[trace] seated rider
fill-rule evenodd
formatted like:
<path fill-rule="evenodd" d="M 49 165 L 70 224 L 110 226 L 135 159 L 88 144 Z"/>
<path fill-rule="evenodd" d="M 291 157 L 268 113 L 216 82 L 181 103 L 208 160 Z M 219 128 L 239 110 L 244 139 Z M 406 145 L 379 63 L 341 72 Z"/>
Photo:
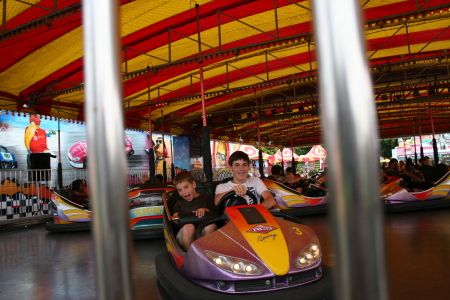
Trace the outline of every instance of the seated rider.
<path fill-rule="evenodd" d="M 240 151 L 235 151 L 229 158 L 230 169 L 233 175 L 233 179 L 226 183 L 219 184 L 216 188 L 215 204 L 217 205 L 222 197 L 228 192 L 234 190 L 239 197 L 244 197 L 247 191 L 251 191 L 255 195 L 259 202 L 262 196 L 264 200 L 261 204 L 268 209 L 272 208 L 276 203 L 274 198 L 260 179 L 256 177 L 249 177 L 247 176 L 250 166 L 250 160 L 248 155 L 244 152 Z M 252 200 L 246 197 L 248 204 L 259 204 L 252 201 Z"/>
<path fill-rule="evenodd" d="M 267 177 L 267 179 L 275 181 L 279 181 L 279 180 L 281 176 L 282 171 L 282 167 L 278 165 L 273 165 L 271 169 L 271 175 Z"/>
<path fill-rule="evenodd" d="M 86 188 L 85 181 L 80 179 L 78 179 L 72 182 L 72 194 L 71 198 L 72 202 L 74 202 L 78 204 L 83 205 L 88 201 L 88 195 L 85 190 Z"/>
<path fill-rule="evenodd" d="M 177 191 L 182 198 L 176 202 L 173 208 L 173 216 L 176 216 L 181 213 L 195 213 L 197 217 L 202 218 L 205 214 L 205 212 L 216 209 L 215 207 L 212 196 L 207 194 L 198 194 L 196 190 L 196 184 L 191 174 L 185 170 L 176 175 L 173 182 Z M 179 231 L 176 238 L 179 244 L 183 246 L 184 250 L 187 251 L 192 243 L 195 239 L 195 233 L 196 229 L 193 224 L 185 224 Z M 214 224 L 210 224 L 204 228 L 204 235 L 214 232 L 218 227 Z"/>
<path fill-rule="evenodd" d="M 286 172 L 285 179 L 282 183 L 287 186 L 293 189 L 295 189 L 297 184 L 297 180 L 295 180 L 294 174 L 290 172 Z"/>
<path fill-rule="evenodd" d="M 394 158 L 392 158 L 389 162 L 388 167 L 383 171 L 385 172 L 387 176 L 398 176 L 399 172 L 399 169 L 398 160 Z"/>

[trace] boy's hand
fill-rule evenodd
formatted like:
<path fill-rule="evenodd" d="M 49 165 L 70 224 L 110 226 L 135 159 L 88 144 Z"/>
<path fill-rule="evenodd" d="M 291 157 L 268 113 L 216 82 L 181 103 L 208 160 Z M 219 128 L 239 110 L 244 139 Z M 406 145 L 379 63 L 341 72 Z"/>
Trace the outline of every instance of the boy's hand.
<path fill-rule="evenodd" d="M 246 195 L 247 189 L 244 185 L 236 185 L 231 189 L 235 191 L 237 196 L 242 197 L 244 197 Z"/>
<path fill-rule="evenodd" d="M 192 212 L 195 213 L 198 218 L 202 218 L 205 214 L 205 212 L 210 211 L 206 208 L 200 208 L 197 210 Z"/>

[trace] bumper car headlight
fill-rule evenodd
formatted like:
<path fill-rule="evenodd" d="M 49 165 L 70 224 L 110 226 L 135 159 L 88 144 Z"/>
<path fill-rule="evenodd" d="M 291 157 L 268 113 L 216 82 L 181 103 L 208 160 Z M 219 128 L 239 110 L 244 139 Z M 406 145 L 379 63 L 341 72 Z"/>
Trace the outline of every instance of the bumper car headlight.
<path fill-rule="evenodd" d="M 322 255 L 319 241 L 317 237 L 315 237 L 311 243 L 303 250 L 300 253 L 297 257 L 295 263 L 295 267 L 299 269 L 305 268 L 306 267 L 314 263 L 318 260 L 319 260 Z"/>
<path fill-rule="evenodd" d="M 259 275 L 263 274 L 262 268 L 251 262 L 242 259 L 224 255 L 208 251 L 203 252 L 207 258 L 214 264 L 221 269 L 228 272 L 241 275 Z"/>
<path fill-rule="evenodd" d="M 81 158 L 79 157 L 73 157 L 72 160 L 77 162 L 80 161 Z"/>

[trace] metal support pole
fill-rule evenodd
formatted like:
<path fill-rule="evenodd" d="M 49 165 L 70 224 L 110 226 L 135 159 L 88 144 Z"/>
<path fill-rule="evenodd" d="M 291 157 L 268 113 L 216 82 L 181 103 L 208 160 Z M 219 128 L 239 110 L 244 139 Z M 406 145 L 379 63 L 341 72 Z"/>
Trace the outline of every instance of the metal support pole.
<path fill-rule="evenodd" d="M 163 174 L 164 182 L 167 182 L 167 168 L 166 155 L 166 151 L 164 133 L 164 117 L 162 109 L 161 108 L 161 113 L 162 131 L 162 135 L 163 153 Z M 159 99 L 159 94 L 158 96 L 158 101 Z"/>
<path fill-rule="evenodd" d="M 218 39 L 219 49 L 221 52 L 222 48 L 222 44 L 221 31 L 221 11 L 219 10 L 217 10 L 218 18 Z"/>
<path fill-rule="evenodd" d="M 2 31 L 6 31 L 6 14 L 7 4 L 7 0 L 3 0 L 3 4 L 2 19 Z"/>
<path fill-rule="evenodd" d="M 171 61 L 171 30 L 169 27 L 167 31 L 168 31 L 168 60 L 170 64 Z"/>
<path fill-rule="evenodd" d="M 336 264 L 334 280 L 336 298 L 348 300 L 359 299 L 387 299 L 387 292 L 384 247 L 382 203 L 379 199 L 379 185 L 378 178 L 379 164 L 378 135 L 372 84 L 364 44 L 360 2 L 355 0 L 315 0 L 313 8 L 317 46 L 321 99 L 323 103 L 321 114 L 323 133 L 327 147 L 334 150 L 328 152 L 330 164 L 330 192 L 333 196 L 333 200 L 330 204 L 332 237 Z M 355 168 L 345 168 L 351 164 Z"/>
<path fill-rule="evenodd" d="M 414 138 L 414 142 L 415 158 L 415 164 L 417 167 L 418 163 L 417 149 L 416 140 L 416 133 L 415 129 L 416 127 L 415 122 L 415 118 L 413 122 Z"/>
<path fill-rule="evenodd" d="M 60 102 L 58 98 L 58 100 L 58 143 L 58 159 L 57 174 L 58 184 L 58 188 L 61 189 L 63 188 L 62 173 L 61 153 L 61 149 L 60 132 Z"/>
<path fill-rule="evenodd" d="M 274 0 L 274 6 L 275 22 L 276 34 L 276 38 L 279 38 L 279 34 L 278 21 L 277 4 L 277 0 Z"/>
<path fill-rule="evenodd" d="M 149 172 L 151 184 L 155 184 L 156 183 L 155 166 L 155 156 L 153 143 L 152 132 L 152 113 L 151 106 L 149 106 L 148 112 L 149 134 Z M 148 65 L 147 67 L 148 73 L 148 90 L 147 88 L 148 96 L 148 102 L 150 103 L 151 99 L 150 90 L 150 69 Z"/>
<path fill-rule="evenodd" d="M 421 120 L 419 116 L 419 133 L 420 149 L 421 159 L 425 158 L 424 157 L 424 152 L 422 144 L 422 139 L 421 124 Z"/>
<path fill-rule="evenodd" d="M 431 101 L 429 95 L 429 88 L 427 85 L 427 91 L 429 103 L 430 116 L 430 120 L 432 132 L 432 136 L 433 136 L 432 140 L 433 146 L 433 151 L 434 163 L 436 166 L 439 162 L 439 156 L 436 139 L 435 138 L 434 124 L 433 119 L 431 105 Z"/>
<path fill-rule="evenodd" d="M 89 150 L 89 157 L 90 197 L 92 201 L 92 230 L 94 241 L 94 247 L 97 295 L 95 299 L 106 300 L 131 300 L 133 296 L 131 285 L 130 250 L 129 210 L 126 189 L 128 168 L 125 152 L 116 149 L 123 149 L 124 135 L 121 67 L 119 17 L 119 1 L 102 0 L 83 1 L 84 62 L 86 119 Z"/>
<path fill-rule="evenodd" d="M 204 87 L 203 66 L 201 44 L 201 34 L 199 6 L 198 4 L 195 4 L 196 9 L 197 21 L 198 38 L 199 60 L 200 86 L 201 91 L 202 113 L 203 126 L 202 127 L 202 151 L 204 167 L 204 172 L 206 179 L 206 188 L 211 192 L 213 192 L 212 181 L 213 172 L 212 171 L 212 167 L 211 152 L 209 131 L 207 125 L 207 119 L 205 93 Z"/>
<path fill-rule="evenodd" d="M 126 46 L 125 49 L 125 74 L 129 73 L 128 72 L 128 46 Z"/>

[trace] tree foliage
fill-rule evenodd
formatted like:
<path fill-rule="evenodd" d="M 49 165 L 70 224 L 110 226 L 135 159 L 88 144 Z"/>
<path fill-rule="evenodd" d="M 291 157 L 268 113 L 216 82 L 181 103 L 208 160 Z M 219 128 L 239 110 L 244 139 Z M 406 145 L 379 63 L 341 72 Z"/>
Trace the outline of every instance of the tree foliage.
<path fill-rule="evenodd" d="M 380 155 L 384 158 L 391 158 L 392 156 L 392 149 L 394 149 L 397 145 L 398 147 L 398 140 L 396 139 L 390 139 L 388 140 L 381 140 L 380 143 Z"/>
<path fill-rule="evenodd" d="M 269 155 L 273 155 L 280 149 L 276 148 L 271 148 L 261 147 L 262 152 L 263 152 Z"/>
<path fill-rule="evenodd" d="M 300 147 L 294 147 L 294 153 L 298 155 L 305 155 L 313 148 L 311 147 L 304 147 L 298 148 Z"/>

